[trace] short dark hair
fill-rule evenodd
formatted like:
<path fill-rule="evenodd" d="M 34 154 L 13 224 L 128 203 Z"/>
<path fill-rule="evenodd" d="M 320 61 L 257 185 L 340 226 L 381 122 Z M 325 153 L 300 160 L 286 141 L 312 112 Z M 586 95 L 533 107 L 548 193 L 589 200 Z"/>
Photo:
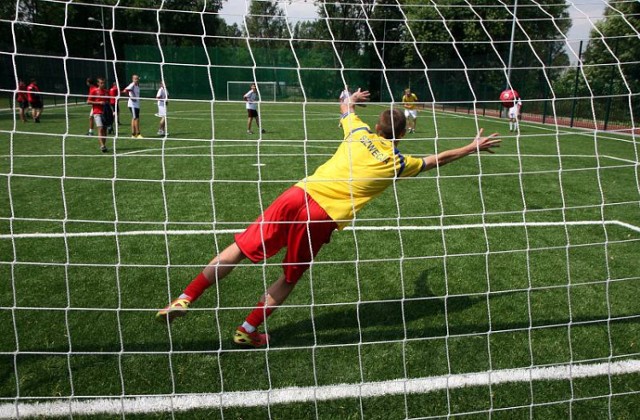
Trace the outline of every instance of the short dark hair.
<path fill-rule="evenodd" d="M 379 130 L 383 137 L 387 139 L 394 139 L 403 134 L 406 128 L 406 119 L 403 112 L 397 108 L 392 110 L 386 110 L 381 113 L 379 119 Z"/>

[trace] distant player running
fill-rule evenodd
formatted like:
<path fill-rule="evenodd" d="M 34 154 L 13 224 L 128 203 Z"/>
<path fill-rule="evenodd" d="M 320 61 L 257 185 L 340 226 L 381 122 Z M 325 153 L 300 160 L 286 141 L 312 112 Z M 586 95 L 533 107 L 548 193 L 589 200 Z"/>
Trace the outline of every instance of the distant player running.
<path fill-rule="evenodd" d="M 369 99 L 369 92 L 358 89 L 347 102 L 340 102 L 344 139 L 333 156 L 316 170 L 314 174 L 302 180 L 282 193 L 246 230 L 235 236 L 235 241 L 214 258 L 196 278 L 192 280 L 181 295 L 155 315 L 159 321 L 170 322 L 177 317 L 185 315 L 189 306 L 208 288 L 223 279 L 246 257 L 256 264 L 286 248 L 282 274 L 267 290 L 242 324 L 237 327 L 233 339 L 237 345 L 252 347 L 260 347 L 269 344 L 269 336 L 257 330 L 272 312 L 285 301 L 302 275 L 309 267 L 322 246 L 329 242 L 334 229 L 340 230 L 352 222 L 357 212 L 400 178 L 413 177 L 424 171 L 443 165 L 479 151 L 490 151 L 501 143 L 496 134 L 482 138 L 482 129 L 472 142 L 466 146 L 423 158 L 419 158 L 401 154 L 397 147 L 405 133 L 406 121 L 401 110 L 385 110 L 380 114 L 374 131 L 355 114 L 355 104 Z"/>
<path fill-rule="evenodd" d="M 412 93 L 410 88 L 405 89 L 404 94 L 402 97 L 402 102 L 405 110 L 404 113 L 405 117 L 407 120 L 407 132 L 414 133 L 416 128 L 418 112 L 416 108 L 416 103 L 418 100 L 417 96 L 413 93 Z"/>
<path fill-rule="evenodd" d="M 522 105 L 522 100 L 518 97 L 516 97 L 513 104 L 508 110 L 509 126 L 509 130 L 517 132 L 520 130 L 519 125 L 520 114 Z"/>

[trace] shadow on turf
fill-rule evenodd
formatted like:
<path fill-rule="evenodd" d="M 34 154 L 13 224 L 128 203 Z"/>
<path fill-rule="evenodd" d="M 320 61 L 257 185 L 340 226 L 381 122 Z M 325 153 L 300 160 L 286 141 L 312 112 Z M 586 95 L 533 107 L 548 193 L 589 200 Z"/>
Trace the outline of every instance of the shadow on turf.
<path fill-rule="evenodd" d="M 435 293 L 429 283 L 438 288 L 442 285 L 442 272 L 436 269 L 422 271 L 415 281 L 405 283 L 414 287 L 413 292 L 408 291 L 403 302 L 396 296 L 390 296 L 388 301 L 337 304 L 325 306 L 319 305 L 312 308 L 313 319 L 309 316 L 301 317 L 300 307 L 281 308 L 269 319 L 268 326 L 272 347 L 304 347 L 318 345 L 336 345 L 369 342 L 399 341 L 404 339 L 443 338 L 448 335 L 481 334 L 488 332 L 490 328 L 487 315 L 487 298 L 485 294 L 443 297 L 443 292 Z M 123 330 L 123 348 L 128 352 L 168 351 L 170 343 L 173 350 L 188 351 L 206 351 L 235 348 L 232 342 L 233 328 L 226 326 L 219 334 L 217 330 L 219 324 L 213 311 L 203 310 L 194 312 L 171 325 L 171 339 L 165 326 L 155 322 L 148 311 L 122 313 L 121 317 L 130 318 Z M 73 334 L 73 352 L 94 351 L 116 352 L 121 349 L 111 322 L 105 325 L 111 326 L 112 339 L 86 341 L 77 338 L 82 334 Z M 528 320 L 517 321 L 509 320 L 494 314 L 491 324 L 492 331 L 523 329 L 530 328 Z M 569 321 L 550 313 L 545 316 L 536 316 L 534 326 L 563 324 Z M 68 345 L 56 346 L 31 347 L 29 351 L 69 352 Z M 515 292 L 506 292 L 490 297 L 492 304 L 512 300 Z M 573 322 L 603 321 L 601 315 L 573 317 Z M 94 316 L 105 316 L 98 311 Z"/>
<path fill-rule="evenodd" d="M 429 286 L 430 270 L 424 270 L 414 283 L 414 291 L 403 303 L 395 297 L 389 297 L 390 301 L 320 307 L 314 309 L 314 322 L 307 320 L 289 323 L 282 327 L 272 328 L 270 332 L 273 337 L 275 346 L 313 345 L 315 341 L 313 332 L 314 326 L 318 344 L 347 344 L 360 341 L 358 331 L 361 331 L 363 341 L 375 341 L 400 340 L 404 338 L 405 323 L 407 338 L 443 336 L 447 333 L 445 315 L 465 311 L 480 302 L 486 302 L 486 296 L 470 297 L 450 297 L 446 300 L 433 292 Z M 485 325 L 480 322 L 460 325 L 449 325 L 450 334 L 462 334 L 482 331 Z"/>

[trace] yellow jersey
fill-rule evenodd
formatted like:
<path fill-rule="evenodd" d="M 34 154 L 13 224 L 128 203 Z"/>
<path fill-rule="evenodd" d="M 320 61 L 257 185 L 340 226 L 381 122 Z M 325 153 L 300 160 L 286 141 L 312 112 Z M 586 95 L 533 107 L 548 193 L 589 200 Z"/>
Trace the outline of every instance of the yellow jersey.
<path fill-rule="evenodd" d="M 406 109 L 414 109 L 415 107 L 416 106 L 412 103 L 418 101 L 418 100 L 417 96 L 413 93 L 409 94 L 411 95 L 403 95 L 402 100 L 403 104 Z"/>
<path fill-rule="evenodd" d="M 369 126 L 363 122 L 356 114 L 345 114 L 341 120 L 344 133 L 344 139 L 333 156 L 316 170 L 314 174 L 298 182 L 296 186 L 305 190 L 327 213 L 337 224 L 339 229 L 343 229 L 354 217 L 357 212 L 368 202 L 379 195 L 398 178 L 416 176 L 423 170 L 424 164 L 423 159 L 410 156 L 404 156 L 395 148 L 392 140 L 388 140 L 371 131 Z"/>

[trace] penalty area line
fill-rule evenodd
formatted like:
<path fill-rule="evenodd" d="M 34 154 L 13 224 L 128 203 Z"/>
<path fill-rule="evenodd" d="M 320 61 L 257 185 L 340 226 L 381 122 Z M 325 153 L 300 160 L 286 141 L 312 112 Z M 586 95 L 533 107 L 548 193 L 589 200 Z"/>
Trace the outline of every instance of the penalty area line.
<path fill-rule="evenodd" d="M 592 377 L 631 374 L 640 372 L 640 360 L 629 359 L 621 361 L 595 364 L 574 364 L 554 366 L 510 369 L 409 379 L 388 380 L 388 381 L 330 385 L 315 387 L 293 387 L 264 390 L 185 395 L 165 395 L 132 397 L 90 398 L 75 397 L 68 399 L 34 403 L 19 402 L 0 404 L 0 418 L 15 418 L 19 416 L 61 416 L 95 414 L 125 414 L 171 412 L 198 409 L 209 409 L 239 407 L 254 407 L 316 401 L 323 401 L 347 398 L 369 398 L 393 395 L 416 394 L 424 394 L 441 390 L 512 383 L 529 383 L 533 381 L 550 381 Z"/>
<path fill-rule="evenodd" d="M 348 226 L 343 230 L 350 231 L 438 231 L 491 228 L 518 227 L 548 227 L 616 225 L 640 233 L 640 227 L 616 220 L 608 221 L 579 221 L 557 222 L 516 222 L 467 224 L 459 225 L 425 226 Z M 166 230 L 108 231 L 98 232 L 32 233 L 0 234 L 0 239 L 41 239 L 91 237 L 113 237 L 136 236 L 164 236 L 228 234 L 236 234 L 245 230 L 241 229 L 221 229 L 199 230 Z"/>

